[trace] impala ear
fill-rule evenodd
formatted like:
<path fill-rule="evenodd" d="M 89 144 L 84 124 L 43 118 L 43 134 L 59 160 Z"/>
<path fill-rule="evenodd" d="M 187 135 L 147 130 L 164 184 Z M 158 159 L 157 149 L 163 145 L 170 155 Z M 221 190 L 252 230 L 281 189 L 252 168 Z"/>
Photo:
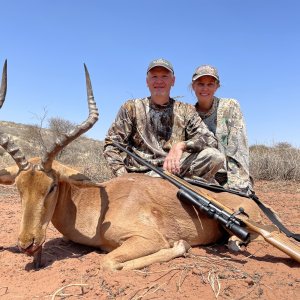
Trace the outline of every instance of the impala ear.
<path fill-rule="evenodd" d="M 70 174 L 67 176 L 64 174 L 60 174 L 60 177 L 62 181 L 65 181 L 70 183 L 71 184 L 78 186 L 93 187 L 97 186 L 99 185 L 90 179 L 90 178 L 83 174 L 77 171 L 76 173 Z"/>
<path fill-rule="evenodd" d="M 4 169 L 0 170 L 0 184 L 9 185 L 10 185 L 14 184 L 15 180 L 16 177 L 19 171 L 19 167 L 17 166 L 12 166 Z"/>
<path fill-rule="evenodd" d="M 94 182 L 88 177 L 77 170 L 74 169 L 61 164 L 56 161 L 54 161 L 52 167 L 59 175 L 59 181 L 62 182 L 62 181 L 67 182 L 74 185 L 81 186 L 91 187 L 92 186 L 98 186 L 98 184 Z"/>

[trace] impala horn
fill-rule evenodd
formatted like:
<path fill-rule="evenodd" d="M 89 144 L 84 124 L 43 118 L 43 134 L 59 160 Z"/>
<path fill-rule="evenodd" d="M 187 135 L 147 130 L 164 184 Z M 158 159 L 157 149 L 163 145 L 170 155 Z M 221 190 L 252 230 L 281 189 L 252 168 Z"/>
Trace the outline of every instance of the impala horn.
<path fill-rule="evenodd" d="M 62 137 L 58 138 L 55 142 L 45 154 L 42 159 L 41 163 L 41 167 L 47 172 L 51 170 L 53 161 L 58 153 L 65 147 L 74 140 L 87 131 L 95 124 L 98 119 L 99 114 L 95 103 L 89 74 L 86 66 L 84 63 L 85 75 L 86 79 L 87 97 L 89 112 L 89 116 L 82 124 L 78 125 L 72 130 L 68 133 L 65 133 Z"/>
<path fill-rule="evenodd" d="M 7 89 L 7 61 L 6 59 L 3 68 L 1 84 L 0 93 L 0 110 L 5 100 L 6 93 Z"/>
<path fill-rule="evenodd" d="M 7 134 L 0 131 L 0 146 L 2 146 L 11 156 L 14 160 L 18 166 L 20 170 L 24 170 L 28 169 L 30 165 L 28 161 L 26 159 L 24 155 L 19 148 L 12 140 Z M 3 68 L 3 69 L 0 92 L 0 108 L 1 108 L 5 100 L 6 93 L 7 89 L 7 61 L 6 59 Z"/>

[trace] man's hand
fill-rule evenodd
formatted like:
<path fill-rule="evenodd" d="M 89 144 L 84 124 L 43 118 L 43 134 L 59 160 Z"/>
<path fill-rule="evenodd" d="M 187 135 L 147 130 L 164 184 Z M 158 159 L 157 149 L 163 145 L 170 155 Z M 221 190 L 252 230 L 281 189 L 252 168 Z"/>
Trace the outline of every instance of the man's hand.
<path fill-rule="evenodd" d="M 165 170 L 166 170 L 171 173 L 175 174 L 179 174 L 180 172 L 180 160 L 182 156 L 182 155 L 186 148 L 186 144 L 183 142 L 179 142 L 175 144 L 174 144 L 170 150 L 164 161 L 163 168 Z"/>

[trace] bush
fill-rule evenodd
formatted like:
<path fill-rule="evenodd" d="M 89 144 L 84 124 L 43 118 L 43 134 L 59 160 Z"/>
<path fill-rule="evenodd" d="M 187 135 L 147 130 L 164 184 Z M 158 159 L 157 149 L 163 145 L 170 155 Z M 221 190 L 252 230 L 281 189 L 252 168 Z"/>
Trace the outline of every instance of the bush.
<path fill-rule="evenodd" d="M 300 150 L 291 146 L 290 144 L 283 142 L 274 145 L 273 147 L 268 147 L 264 145 L 255 145 L 250 147 L 250 172 L 254 179 L 259 180 L 300 180 Z"/>

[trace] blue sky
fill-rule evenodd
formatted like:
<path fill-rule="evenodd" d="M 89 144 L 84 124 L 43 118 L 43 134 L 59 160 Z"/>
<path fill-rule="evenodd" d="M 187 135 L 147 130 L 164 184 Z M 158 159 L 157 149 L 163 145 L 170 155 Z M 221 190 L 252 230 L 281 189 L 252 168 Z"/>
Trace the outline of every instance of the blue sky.
<path fill-rule="evenodd" d="M 17 123 L 37 123 L 36 115 L 42 115 L 45 107 L 49 117 L 60 117 L 78 123 L 87 117 L 86 96 L 83 62 L 87 65 L 91 77 L 94 93 L 100 112 L 100 119 L 87 135 L 95 139 L 103 139 L 121 104 L 130 98 L 150 95 L 145 83 L 146 67 L 152 59 L 163 57 L 171 61 L 175 68 L 176 82 L 171 96 L 182 96 L 181 101 L 195 104 L 195 99 L 189 88 L 192 73 L 199 64 L 211 64 L 218 68 L 221 81 L 217 96 L 235 98 L 239 101 L 246 120 L 250 144 L 263 144 L 272 145 L 278 142 L 288 142 L 295 146 L 300 147 L 299 129 L 300 125 L 300 21 L 299 17 L 300 5 L 298 0 L 217 0 L 213 1 L 125 0 L 98 1 L 94 0 L 61 0 L 43 1 L 39 0 L 11 1 L 0 0 L 1 17 L 0 22 L 0 64 L 8 59 L 8 89 L 6 101 L 0 112 L 0 120 L 13 121 Z"/>

